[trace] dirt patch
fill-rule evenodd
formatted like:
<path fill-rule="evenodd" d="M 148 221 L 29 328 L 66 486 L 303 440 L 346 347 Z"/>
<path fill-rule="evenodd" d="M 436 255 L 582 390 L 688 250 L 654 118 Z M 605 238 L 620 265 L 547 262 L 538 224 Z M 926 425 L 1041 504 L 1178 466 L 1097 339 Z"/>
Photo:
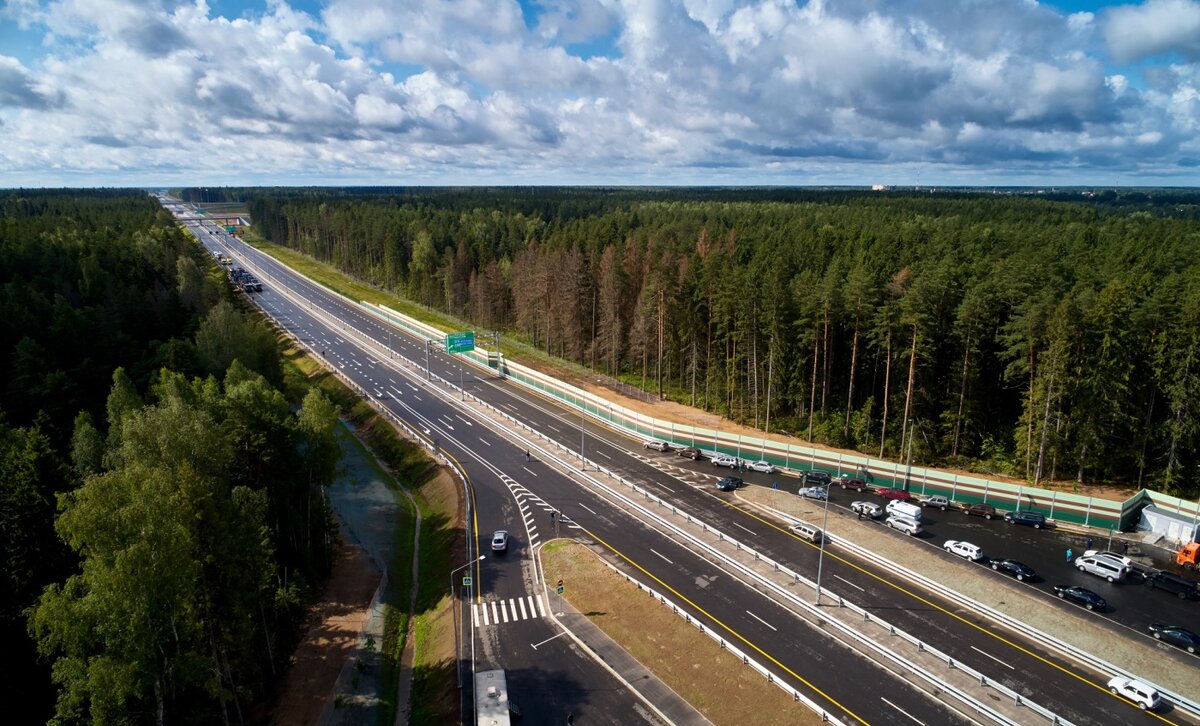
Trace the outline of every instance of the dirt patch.
<path fill-rule="evenodd" d="M 272 724 L 314 724 L 318 722 L 342 670 L 358 643 L 360 633 L 369 615 L 369 606 L 380 581 L 380 574 L 373 568 L 361 547 L 349 544 L 342 540 L 335 556 L 332 573 L 306 623 L 305 635 L 293 654 L 280 696 L 271 716 Z"/>
<path fill-rule="evenodd" d="M 820 718 L 799 704 L 707 637 L 698 637 L 695 628 L 603 564 L 590 549 L 575 543 L 560 541 L 548 544 L 541 552 L 548 579 L 562 578 L 572 584 L 564 596 L 578 610 L 714 724 L 820 724 Z"/>

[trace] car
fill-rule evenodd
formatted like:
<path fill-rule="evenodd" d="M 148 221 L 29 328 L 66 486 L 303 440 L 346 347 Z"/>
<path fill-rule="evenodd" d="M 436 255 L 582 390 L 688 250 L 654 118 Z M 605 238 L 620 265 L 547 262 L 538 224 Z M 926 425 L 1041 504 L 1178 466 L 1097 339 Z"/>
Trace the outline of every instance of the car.
<path fill-rule="evenodd" d="M 832 479 L 828 472 L 821 470 L 814 469 L 801 472 L 800 477 L 801 483 L 810 486 L 827 486 L 831 483 Z"/>
<path fill-rule="evenodd" d="M 876 489 L 876 493 L 880 498 L 904 501 L 909 501 L 912 497 L 908 491 L 902 489 L 890 488 Z"/>
<path fill-rule="evenodd" d="M 1079 570 L 1105 579 L 1111 583 L 1124 580 L 1130 571 L 1128 567 L 1116 560 L 1098 556 L 1082 556 L 1075 559 L 1075 565 Z"/>
<path fill-rule="evenodd" d="M 675 451 L 678 456 L 694 460 L 700 460 L 704 457 L 702 451 L 695 447 L 686 447 Z"/>
<path fill-rule="evenodd" d="M 1004 520 L 1008 523 L 1029 526 L 1039 529 L 1045 526 L 1046 522 L 1044 515 L 1040 513 L 1026 510 L 1027 511 L 1019 511 L 1009 512 L 1004 515 Z"/>
<path fill-rule="evenodd" d="M 891 528 L 905 533 L 911 536 L 914 536 L 920 533 L 922 529 L 919 523 L 907 517 L 896 515 L 892 515 L 887 517 L 884 524 Z"/>
<path fill-rule="evenodd" d="M 922 507 L 931 507 L 940 509 L 944 511 L 949 508 L 950 502 L 948 498 L 944 496 L 929 496 L 919 499 L 918 504 Z"/>
<path fill-rule="evenodd" d="M 865 481 L 859 478 L 854 478 L 844 475 L 836 479 L 836 483 L 840 485 L 842 489 L 852 489 L 858 491 L 865 491 L 869 489 L 869 487 Z"/>
<path fill-rule="evenodd" d="M 996 511 L 995 507 L 989 504 L 977 503 L 964 508 L 963 509 L 964 514 L 984 517 L 986 519 L 990 520 L 996 515 Z"/>
<path fill-rule="evenodd" d="M 972 561 L 980 561 L 983 557 L 983 552 L 981 547 L 965 541 L 953 540 L 947 540 L 943 546 L 947 552 L 961 556 Z"/>
<path fill-rule="evenodd" d="M 874 519 L 880 517 L 883 513 L 883 509 L 880 505 L 870 502 L 860 501 L 856 501 L 851 504 L 851 510 L 858 514 Z"/>
<path fill-rule="evenodd" d="M 828 493 L 826 488 L 821 486 L 811 486 L 799 489 L 797 493 L 803 497 L 820 500 L 828 500 Z"/>
<path fill-rule="evenodd" d="M 1200 590 L 1194 582 L 1177 574 L 1163 571 L 1155 571 L 1146 575 L 1144 582 L 1147 587 L 1159 589 L 1176 594 L 1181 599 L 1200 599 Z"/>
<path fill-rule="evenodd" d="M 496 530 L 492 536 L 491 549 L 495 552 L 503 552 L 507 550 L 509 539 L 509 535 L 507 531 L 503 530 Z"/>
<path fill-rule="evenodd" d="M 737 477 L 731 476 L 727 476 L 720 479 L 716 484 L 716 488 L 721 491 L 732 491 L 744 486 L 743 480 Z"/>
<path fill-rule="evenodd" d="M 777 472 L 777 468 L 765 460 L 761 460 L 748 464 L 746 468 L 758 472 L 768 474 L 773 474 Z"/>
<path fill-rule="evenodd" d="M 1114 677 L 1108 682 L 1107 686 L 1112 693 L 1132 701 L 1143 710 L 1155 710 L 1161 703 L 1161 698 L 1157 690 L 1148 684 L 1135 679 L 1130 679 L 1122 677 Z"/>
<path fill-rule="evenodd" d="M 1012 575 L 1019 581 L 1033 580 L 1036 576 L 1035 571 L 1027 565 L 1016 560 L 1006 558 L 990 560 L 991 568 L 996 571 Z"/>
<path fill-rule="evenodd" d="M 644 442 L 643 447 L 647 449 L 650 449 L 662 452 L 667 452 L 671 451 L 671 447 L 669 443 L 658 440 L 649 440 Z"/>
<path fill-rule="evenodd" d="M 1155 639 L 1159 639 L 1174 645 L 1194 654 L 1200 651 L 1200 636 L 1195 633 L 1180 626 L 1160 623 L 1153 623 L 1148 626 L 1148 629 Z"/>
<path fill-rule="evenodd" d="M 1134 561 L 1130 558 L 1124 555 L 1111 551 L 1104 551 L 1092 549 L 1087 549 L 1082 556 L 1091 557 L 1096 557 L 1114 562 L 1115 564 L 1122 565 L 1130 570 L 1134 570 Z"/>
<path fill-rule="evenodd" d="M 1060 585 L 1053 588 L 1055 595 L 1061 599 L 1069 600 L 1083 606 L 1089 610 L 1104 612 L 1107 608 L 1107 603 L 1101 596 L 1092 591 L 1085 588 L 1073 585 Z"/>
<path fill-rule="evenodd" d="M 723 466 L 731 468 L 738 468 L 740 462 L 738 458 L 727 455 L 717 455 L 713 457 L 712 462 L 714 467 L 719 466 Z"/>

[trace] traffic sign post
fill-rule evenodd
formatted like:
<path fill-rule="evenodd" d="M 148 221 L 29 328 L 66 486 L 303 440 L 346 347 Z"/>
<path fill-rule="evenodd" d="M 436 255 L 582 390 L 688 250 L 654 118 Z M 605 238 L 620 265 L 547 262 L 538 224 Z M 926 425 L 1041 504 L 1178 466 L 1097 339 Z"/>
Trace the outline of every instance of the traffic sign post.
<path fill-rule="evenodd" d="M 563 581 L 564 580 L 560 579 L 557 581 L 556 592 L 558 596 L 559 604 L 557 615 L 559 617 L 563 616 L 562 598 L 564 591 L 564 586 Z"/>
<path fill-rule="evenodd" d="M 464 587 L 470 587 L 473 582 L 473 578 L 470 576 L 464 576 L 463 579 L 463 583 L 462 583 Z"/>
<path fill-rule="evenodd" d="M 455 353 L 470 352 L 474 350 L 475 346 L 475 335 L 473 331 L 446 334 L 448 335 L 445 337 L 446 353 Z"/>

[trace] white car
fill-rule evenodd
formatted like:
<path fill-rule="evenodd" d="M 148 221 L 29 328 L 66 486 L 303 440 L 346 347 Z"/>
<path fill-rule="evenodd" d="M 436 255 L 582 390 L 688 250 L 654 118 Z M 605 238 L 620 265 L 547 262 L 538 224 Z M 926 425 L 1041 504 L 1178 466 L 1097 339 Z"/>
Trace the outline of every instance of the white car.
<path fill-rule="evenodd" d="M 943 546 L 946 551 L 963 557 L 972 561 L 978 561 L 983 558 L 983 553 L 982 548 L 969 542 L 953 540 L 947 540 Z"/>
<path fill-rule="evenodd" d="M 828 495 L 827 491 L 824 487 L 816 486 L 811 487 L 805 487 L 798 490 L 798 494 L 803 497 L 821 500 L 828 500 Z"/>
<path fill-rule="evenodd" d="M 656 440 L 649 440 L 643 443 L 644 448 L 663 452 L 667 452 L 671 451 L 671 446 L 667 442 Z"/>
<path fill-rule="evenodd" d="M 1129 557 L 1110 551 L 1103 551 L 1092 549 L 1084 551 L 1083 556 L 1087 557 L 1092 556 L 1116 562 L 1130 569 L 1131 571 L 1135 569 L 1134 561 Z"/>
<path fill-rule="evenodd" d="M 777 468 L 775 466 L 764 460 L 760 460 L 747 465 L 747 468 L 753 471 L 769 474 L 773 474 L 777 472 Z"/>
<path fill-rule="evenodd" d="M 911 536 L 921 533 L 922 529 L 919 523 L 911 519 L 902 516 L 892 515 L 885 520 L 885 525 L 891 528 L 905 533 Z"/>
<path fill-rule="evenodd" d="M 1161 703 L 1161 698 L 1157 690 L 1151 686 L 1141 681 L 1119 677 L 1114 677 L 1108 682 L 1107 686 L 1112 693 L 1132 701 L 1143 710 L 1155 710 Z"/>
<path fill-rule="evenodd" d="M 851 504 L 851 510 L 858 514 L 874 519 L 882 515 L 884 510 L 881 506 L 872 502 L 856 501 Z"/>
<path fill-rule="evenodd" d="M 723 466 L 731 468 L 737 468 L 739 464 L 738 458 L 727 455 L 715 455 L 712 459 L 713 466 Z"/>

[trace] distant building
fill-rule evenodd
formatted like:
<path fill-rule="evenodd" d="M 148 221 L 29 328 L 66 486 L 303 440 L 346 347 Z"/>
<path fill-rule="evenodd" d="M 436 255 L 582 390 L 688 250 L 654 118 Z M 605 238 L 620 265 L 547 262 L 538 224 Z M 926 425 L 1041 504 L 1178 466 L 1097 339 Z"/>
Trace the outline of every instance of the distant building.
<path fill-rule="evenodd" d="M 879 184 L 873 184 L 871 188 L 873 192 L 874 191 L 886 191 L 891 189 L 891 185 Z"/>

